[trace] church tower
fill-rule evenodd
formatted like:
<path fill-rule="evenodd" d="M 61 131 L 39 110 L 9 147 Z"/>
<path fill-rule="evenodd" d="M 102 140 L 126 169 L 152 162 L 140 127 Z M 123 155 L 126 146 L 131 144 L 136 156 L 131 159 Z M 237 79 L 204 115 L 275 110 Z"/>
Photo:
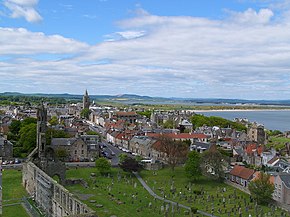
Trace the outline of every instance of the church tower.
<path fill-rule="evenodd" d="M 37 110 L 37 141 L 38 153 L 38 157 L 41 159 L 45 158 L 46 140 L 45 133 L 46 135 L 46 131 L 47 125 L 46 127 L 47 121 L 47 110 L 44 106 L 43 103 Z"/>
<path fill-rule="evenodd" d="M 87 90 L 86 90 L 84 95 L 83 98 L 83 109 L 87 108 L 88 109 L 89 109 L 90 103 L 89 95 L 88 94 Z"/>

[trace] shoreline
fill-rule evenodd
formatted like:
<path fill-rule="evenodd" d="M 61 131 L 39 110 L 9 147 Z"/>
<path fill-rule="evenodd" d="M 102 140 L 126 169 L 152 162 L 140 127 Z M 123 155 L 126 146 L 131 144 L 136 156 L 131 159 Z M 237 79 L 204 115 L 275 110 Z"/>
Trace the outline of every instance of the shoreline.
<path fill-rule="evenodd" d="M 277 111 L 289 111 L 290 113 L 290 109 L 220 109 L 204 110 L 205 109 L 198 110 L 194 109 L 196 110 L 191 110 L 196 113 L 201 112 L 205 112 L 203 113 L 210 112 L 257 112 L 257 111 L 259 112 L 274 111 L 272 112 Z"/>

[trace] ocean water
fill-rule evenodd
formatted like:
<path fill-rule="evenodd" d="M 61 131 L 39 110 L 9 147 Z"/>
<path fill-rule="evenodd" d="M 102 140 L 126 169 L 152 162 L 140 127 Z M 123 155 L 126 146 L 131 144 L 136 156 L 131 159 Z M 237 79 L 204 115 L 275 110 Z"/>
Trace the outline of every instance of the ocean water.
<path fill-rule="evenodd" d="M 198 114 L 202 114 L 206 116 L 217 116 L 232 120 L 235 118 L 247 118 L 249 121 L 254 122 L 254 121 L 265 126 L 266 129 L 273 130 L 279 130 L 283 132 L 286 131 L 290 130 L 290 110 L 268 110 L 266 111 L 209 111 L 195 112 Z"/>

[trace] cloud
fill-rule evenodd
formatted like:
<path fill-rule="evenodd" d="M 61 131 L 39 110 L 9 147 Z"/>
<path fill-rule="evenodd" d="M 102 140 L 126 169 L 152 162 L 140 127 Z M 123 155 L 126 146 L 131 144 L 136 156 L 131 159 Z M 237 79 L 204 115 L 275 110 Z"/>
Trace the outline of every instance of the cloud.
<path fill-rule="evenodd" d="M 8 55 L 33 54 L 35 55 L 45 53 L 55 54 L 74 53 L 78 53 L 86 49 L 89 45 L 73 40 L 74 39 L 65 38 L 59 35 L 46 35 L 40 32 L 31 32 L 23 28 L 0 28 L 0 45 L 1 43 L 0 50 L 0 55 Z"/>
<path fill-rule="evenodd" d="M 22 17 L 26 19 L 26 21 L 31 22 L 38 22 L 42 20 L 42 18 L 35 8 L 38 3 L 38 0 L 4 0 L 4 5 L 11 11 L 11 15 L 9 15 L 13 18 L 20 18 Z"/>
<path fill-rule="evenodd" d="M 271 9 L 261 9 L 257 12 L 253 9 L 250 8 L 243 12 L 239 12 L 229 11 L 230 15 L 231 13 L 231 18 L 235 23 L 252 24 L 265 24 L 269 23 L 271 18 L 275 15 L 274 14 Z"/>
<path fill-rule="evenodd" d="M 119 22 L 120 31 L 110 34 L 112 41 L 105 41 L 96 45 L 90 45 L 59 36 L 48 36 L 41 33 L 30 32 L 24 29 L 14 29 L 4 28 L 0 29 L 0 44 L 5 45 L 0 47 L 0 91 L 7 91 L 7 85 L 11 83 L 15 84 L 16 89 L 11 87 L 10 91 L 37 92 L 65 92 L 78 93 L 83 89 L 88 88 L 92 94 L 102 94 L 133 93 L 144 95 L 160 96 L 193 97 L 257 98 L 255 99 L 289 98 L 290 92 L 290 42 L 290 29 L 286 20 L 272 21 L 276 16 L 269 8 L 256 11 L 249 9 L 243 12 L 233 12 L 227 19 L 217 20 L 185 16 L 160 16 L 152 15 L 145 11 L 138 12 L 136 16 Z M 39 54 L 57 55 L 57 57 L 67 54 L 68 58 L 44 58 L 39 61 Z M 1 59 L 1 55 L 12 57 L 9 59 Z"/>

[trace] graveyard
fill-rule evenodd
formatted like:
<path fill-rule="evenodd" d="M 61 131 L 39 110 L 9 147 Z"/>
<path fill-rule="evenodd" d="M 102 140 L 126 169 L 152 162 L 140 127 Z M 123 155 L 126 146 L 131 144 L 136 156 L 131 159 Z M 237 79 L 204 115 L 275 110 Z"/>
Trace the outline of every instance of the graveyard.
<path fill-rule="evenodd" d="M 156 171 L 141 171 L 140 175 L 156 194 L 166 199 L 185 205 L 194 209 L 196 208 L 209 214 L 222 217 L 233 216 L 242 216 L 246 217 L 251 216 L 269 216 L 273 217 L 290 216 L 285 212 L 275 206 L 261 206 L 256 204 L 247 194 L 236 189 L 228 185 L 201 176 L 197 181 L 189 182 L 185 175 L 184 168 L 178 166 L 174 172 L 169 169 L 164 169 Z M 110 176 L 102 176 L 97 172 L 95 168 L 81 168 L 79 169 L 71 169 L 67 171 L 68 178 L 83 178 L 87 184 L 79 184 L 66 187 L 81 200 L 87 204 L 96 211 L 99 216 L 103 217 L 116 216 L 121 217 L 126 216 L 203 216 L 200 214 L 195 214 L 183 208 L 178 208 L 156 199 L 149 194 L 132 174 L 126 173 L 117 168 L 113 168 Z"/>

